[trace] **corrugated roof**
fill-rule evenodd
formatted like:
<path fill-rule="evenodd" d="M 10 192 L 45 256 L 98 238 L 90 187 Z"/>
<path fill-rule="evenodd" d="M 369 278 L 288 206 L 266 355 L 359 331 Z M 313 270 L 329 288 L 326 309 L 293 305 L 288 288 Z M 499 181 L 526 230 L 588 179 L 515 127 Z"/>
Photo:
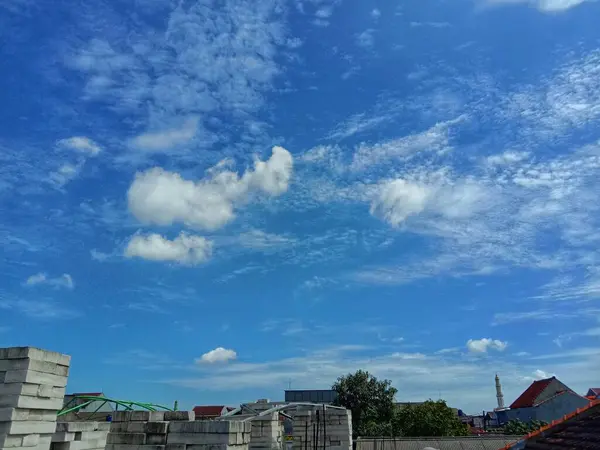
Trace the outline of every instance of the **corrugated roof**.
<path fill-rule="evenodd" d="M 534 406 L 536 400 L 540 395 L 556 377 L 551 378 L 535 381 L 510 405 L 510 409 L 525 408 Z"/>

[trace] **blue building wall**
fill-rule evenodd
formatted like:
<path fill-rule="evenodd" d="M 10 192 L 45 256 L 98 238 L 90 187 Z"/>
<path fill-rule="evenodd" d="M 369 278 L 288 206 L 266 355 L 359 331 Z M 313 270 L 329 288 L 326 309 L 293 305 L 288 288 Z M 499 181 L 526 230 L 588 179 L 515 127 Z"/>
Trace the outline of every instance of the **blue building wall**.
<path fill-rule="evenodd" d="M 550 422 L 561 418 L 565 415 L 573 412 L 577 409 L 589 405 L 589 400 L 571 392 L 566 392 L 550 399 L 536 407 L 514 409 L 505 411 L 507 421 L 514 420 L 520 420 L 524 422 L 529 422 L 535 420 L 542 421 L 550 423 Z"/>

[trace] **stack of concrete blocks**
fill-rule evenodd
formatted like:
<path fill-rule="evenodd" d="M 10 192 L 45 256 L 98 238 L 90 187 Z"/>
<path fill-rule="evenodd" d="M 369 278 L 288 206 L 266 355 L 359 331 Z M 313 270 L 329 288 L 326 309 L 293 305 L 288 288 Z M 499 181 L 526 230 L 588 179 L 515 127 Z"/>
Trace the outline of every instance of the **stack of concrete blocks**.
<path fill-rule="evenodd" d="M 0 449 L 49 450 L 53 434 L 56 430 L 57 413 L 63 406 L 65 391 L 69 370 L 70 356 L 29 347 L 0 348 Z"/>
<path fill-rule="evenodd" d="M 106 450 L 165 450 L 167 443 L 167 435 L 169 428 L 170 420 L 194 420 L 194 413 L 185 411 L 179 412 L 147 411 L 117 411 L 112 414 L 112 421 L 107 439 Z M 172 449 L 175 450 L 186 450 L 184 449 Z"/>
<path fill-rule="evenodd" d="M 275 412 L 273 413 L 253 418 L 251 422 L 252 423 L 249 450 L 281 450 L 284 445 L 284 435 L 283 424 L 279 419 L 279 413 Z"/>
<path fill-rule="evenodd" d="M 293 414 L 294 421 L 293 426 L 293 450 L 320 450 L 324 448 L 330 450 L 352 450 L 352 428 L 351 411 L 346 409 L 328 408 L 326 409 L 316 408 L 312 410 L 308 409 L 298 409 Z"/>
<path fill-rule="evenodd" d="M 107 442 L 107 436 L 109 432 L 111 423 L 107 422 L 94 422 L 89 421 L 85 422 L 59 422 L 56 427 L 56 431 L 52 438 L 52 443 L 49 450 L 104 450 Z"/>
<path fill-rule="evenodd" d="M 252 426 L 251 422 L 246 422 L 230 420 L 226 421 L 208 421 L 172 422 L 169 427 L 169 433 L 167 439 L 167 450 L 248 450 L 250 442 Z"/>

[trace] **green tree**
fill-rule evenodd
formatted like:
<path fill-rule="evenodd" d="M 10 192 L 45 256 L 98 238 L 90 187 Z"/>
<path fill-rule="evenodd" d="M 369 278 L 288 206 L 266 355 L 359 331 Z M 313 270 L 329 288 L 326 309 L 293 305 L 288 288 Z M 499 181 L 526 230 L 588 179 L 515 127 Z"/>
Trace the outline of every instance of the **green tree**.
<path fill-rule="evenodd" d="M 461 422 L 454 411 L 442 400 L 435 401 L 429 400 L 421 404 L 409 405 L 398 409 L 392 422 L 392 428 L 396 434 L 409 437 L 426 436 L 464 436 L 469 435 L 469 430 L 467 425 Z"/>
<path fill-rule="evenodd" d="M 352 424 L 354 436 L 389 436 L 391 432 L 391 424 L 395 411 L 395 397 L 397 390 L 391 385 L 391 381 L 387 380 L 381 381 L 366 371 L 359 370 L 355 373 L 343 376 L 337 379 L 332 388 L 337 394 L 335 405 L 345 407 L 352 411 Z"/>
<path fill-rule="evenodd" d="M 547 423 L 542 421 L 534 420 L 528 423 L 516 419 L 508 422 L 504 427 L 504 434 L 511 435 L 525 435 L 531 432 L 536 431 L 542 427 L 547 425 Z"/>

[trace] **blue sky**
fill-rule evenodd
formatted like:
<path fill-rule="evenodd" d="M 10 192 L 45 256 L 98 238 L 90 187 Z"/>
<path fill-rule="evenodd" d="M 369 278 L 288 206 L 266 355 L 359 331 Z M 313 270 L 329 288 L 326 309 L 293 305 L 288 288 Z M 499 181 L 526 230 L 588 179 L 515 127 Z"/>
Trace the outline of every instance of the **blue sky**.
<path fill-rule="evenodd" d="M 282 399 L 284 388 L 324 388 L 342 374 L 364 368 L 395 383 L 400 401 L 442 397 L 455 406 L 472 412 L 495 407 L 494 373 L 500 374 L 509 403 L 533 380 L 553 373 L 579 392 L 600 383 L 600 322 L 599 195 L 600 153 L 600 2 L 579 0 L 451 0 L 405 1 L 297 0 L 99 1 L 95 2 L 4 0 L 0 6 L 1 57 L 6 63 L 0 74 L 0 238 L 2 245 L 0 300 L 0 346 L 33 345 L 73 355 L 69 391 L 103 391 L 114 398 L 181 404 L 231 404 L 263 398 Z"/>

